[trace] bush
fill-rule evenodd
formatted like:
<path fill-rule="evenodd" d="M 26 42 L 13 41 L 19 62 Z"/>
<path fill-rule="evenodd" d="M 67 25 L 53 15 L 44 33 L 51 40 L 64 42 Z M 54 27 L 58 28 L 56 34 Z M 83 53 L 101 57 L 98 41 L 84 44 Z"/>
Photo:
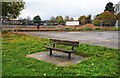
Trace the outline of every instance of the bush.
<path fill-rule="evenodd" d="M 93 30 L 101 30 L 101 28 L 96 28 Z"/>
<path fill-rule="evenodd" d="M 3 33 L 5 34 L 9 32 L 9 30 L 2 30 L 2 34 Z"/>
<path fill-rule="evenodd" d="M 94 19 L 92 22 L 93 25 L 97 26 L 101 26 L 101 21 L 98 19 Z"/>
<path fill-rule="evenodd" d="M 92 28 L 83 28 L 84 31 L 93 30 Z"/>
<path fill-rule="evenodd" d="M 67 28 L 62 29 L 65 31 L 69 31 L 71 29 Z"/>
<path fill-rule="evenodd" d="M 119 26 L 117 30 L 120 31 L 120 27 Z"/>

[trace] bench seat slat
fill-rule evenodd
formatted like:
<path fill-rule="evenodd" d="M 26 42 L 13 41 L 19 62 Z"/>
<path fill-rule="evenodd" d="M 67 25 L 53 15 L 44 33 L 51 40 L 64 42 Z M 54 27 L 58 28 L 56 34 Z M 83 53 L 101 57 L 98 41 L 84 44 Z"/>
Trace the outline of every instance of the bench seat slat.
<path fill-rule="evenodd" d="M 59 44 L 71 46 L 78 46 L 78 43 L 74 43 L 66 42 L 65 42 L 56 41 L 52 43 Z"/>
<path fill-rule="evenodd" d="M 77 51 L 67 50 L 66 50 L 58 48 L 47 46 L 45 46 L 45 48 L 53 50 L 62 51 L 66 53 L 73 53 Z"/>

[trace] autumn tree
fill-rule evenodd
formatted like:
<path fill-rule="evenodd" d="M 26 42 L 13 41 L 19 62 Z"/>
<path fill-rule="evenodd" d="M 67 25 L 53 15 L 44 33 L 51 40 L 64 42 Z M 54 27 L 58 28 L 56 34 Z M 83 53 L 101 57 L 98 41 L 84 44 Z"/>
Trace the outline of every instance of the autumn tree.
<path fill-rule="evenodd" d="M 20 14 L 20 10 L 21 12 L 24 8 L 25 2 L 2 2 L 2 14 L 3 20 L 6 19 L 16 19 Z"/>
<path fill-rule="evenodd" d="M 85 16 L 84 14 L 82 17 L 81 15 L 78 19 L 78 20 L 80 24 L 81 25 L 88 24 L 86 23 L 91 23 L 91 15 Z"/>
<path fill-rule="evenodd" d="M 103 26 L 115 26 L 115 21 L 116 23 L 117 16 L 112 13 L 108 11 L 105 11 L 100 14 L 99 15 L 99 16 L 94 19 L 93 22 L 94 25 L 101 25 L 101 22 Z"/>
<path fill-rule="evenodd" d="M 83 15 L 82 17 L 81 15 L 78 19 L 78 20 L 81 26 L 82 23 L 82 19 L 87 16 Z"/>
<path fill-rule="evenodd" d="M 97 26 L 101 26 L 102 22 L 102 20 L 101 20 L 97 17 L 96 16 L 92 22 L 92 24 L 96 25 Z"/>
<path fill-rule="evenodd" d="M 81 19 L 82 25 L 83 25 L 88 23 L 88 17 L 85 16 L 82 20 Z"/>
<path fill-rule="evenodd" d="M 62 24 L 64 21 L 62 16 L 58 16 L 56 17 L 56 21 L 58 24 Z"/>

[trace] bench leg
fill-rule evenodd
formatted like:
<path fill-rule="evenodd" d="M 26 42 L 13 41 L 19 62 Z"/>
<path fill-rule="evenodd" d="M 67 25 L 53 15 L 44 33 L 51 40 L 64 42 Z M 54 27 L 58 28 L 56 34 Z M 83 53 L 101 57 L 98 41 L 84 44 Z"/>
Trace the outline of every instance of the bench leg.
<path fill-rule="evenodd" d="M 71 53 L 68 53 L 68 56 L 70 60 L 71 58 Z"/>
<path fill-rule="evenodd" d="M 52 54 L 52 50 L 50 48 L 50 57 Z"/>

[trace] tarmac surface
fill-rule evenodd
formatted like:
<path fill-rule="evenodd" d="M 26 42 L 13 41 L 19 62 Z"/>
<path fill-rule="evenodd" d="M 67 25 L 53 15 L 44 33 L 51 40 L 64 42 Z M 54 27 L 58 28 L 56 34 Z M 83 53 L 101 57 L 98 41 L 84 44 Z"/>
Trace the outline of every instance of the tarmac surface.
<path fill-rule="evenodd" d="M 73 40 L 77 40 L 81 43 L 82 43 L 98 46 L 102 46 L 111 48 L 120 49 L 120 47 L 117 46 L 120 46 L 119 44 L 118 44 L 120 40 L 119 41 L 120 36 L 119 38 L 118 33 L 120 33 L 120 31 L 101 31 L 103 32 L 97 31 L 86 31 L 72 32 L 57 32 L 53 31 L 49 32 L 51 31 L 43 32 L 38 31 L 36 32 L 20 32 L 28 35 L 29 35 L 41 37 L 46 38 L 56 38 L 60 39 Z"/>

